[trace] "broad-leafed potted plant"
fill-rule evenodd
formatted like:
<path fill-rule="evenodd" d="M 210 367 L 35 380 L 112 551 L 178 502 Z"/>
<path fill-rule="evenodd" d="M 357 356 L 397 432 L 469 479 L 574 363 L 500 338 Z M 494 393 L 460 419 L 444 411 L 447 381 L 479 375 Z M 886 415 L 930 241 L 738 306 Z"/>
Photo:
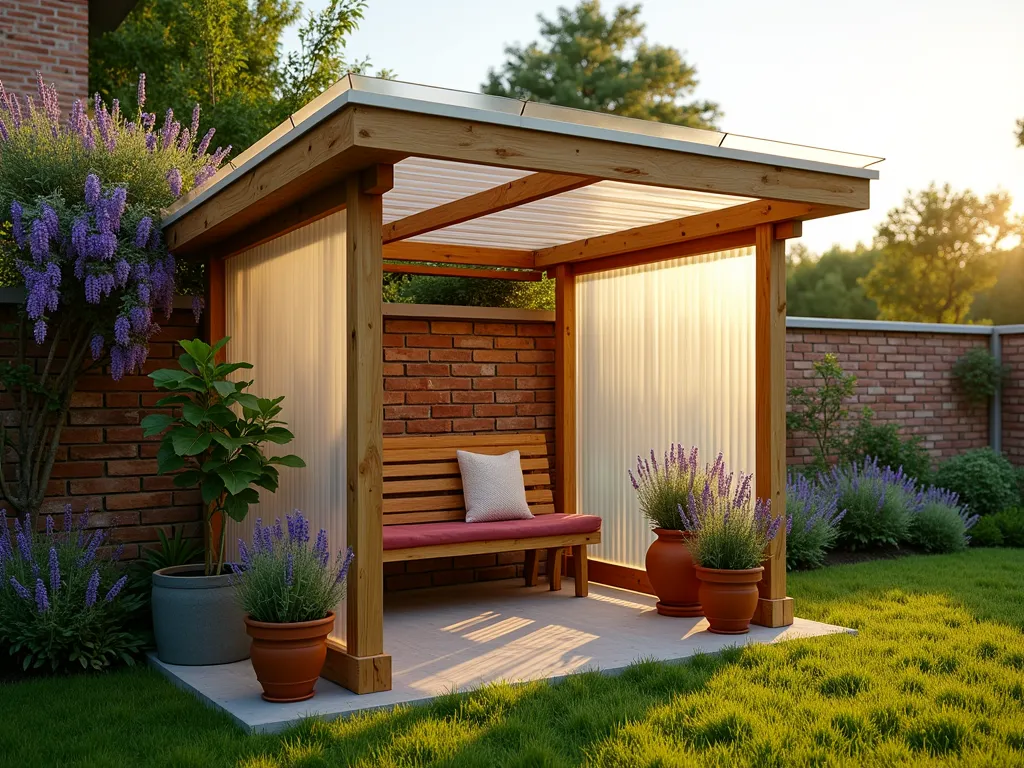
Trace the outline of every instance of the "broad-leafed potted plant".
<path fill-rule="evenodd" d="M 287 532 L 282 527 L 280 518 L 273 527 L 265 527 L 257 520 L 250 549 L 241 539 L 238 543 L 240 562 L 231 566 L 239 602 L 245 613 L 245 629 L 252 638 L 251 662 L 263 689 L 263 699 L 274 702 L 294 702 L 311 698 L 326 657 L 326 640 L 334 627 L 335 611 L 344 594 L 346 576 L 353 556 L 351 548 L 331 560 L 327 532 L 321 528 L 313 546 L 309 546 L 309 521 L 297 510 L 294 516 L 287 516 Z"/>
<path fill-rule="evenodd" d="M 166 663 L 192 665 L 228 663 L 248 658 L 249 648 L 241 610 L 235 602 L 229 574 L 224 572 L 226 520 L 244 521 L 250 506 L 260 501 L 258 487 L 274 493 L 278 486 L 279 466 L 304 467 L 304 462 L 297 455 L 266 456 L 263 449 L 267 443 L 285 445 L 293 440 L 293 435 L 278 418 L 283 398 L 260 398 L 246 391 L 253 381 L 228 381 L 230 373 L 253 367 L 246 362 L 217 363 L 216 356 L 229 340 L 225 337 L 212 346 L 200 340 L 180 341 L 184 353 L 179 358 L 179 369 L 161 369 L 150 374 L 157 388 L 171 392 L 156 405 L 174 408 L 173 414 L 151 414 L 142 421 L 145 437 L 164 433 L 156 459 L 159 473 L 175 473 L 174 484 L 183 488 L 198 487 L 202 495 L 205 554 L 205 564 L 165 567 L 153 572 L 153 618 L 158 657 Z"/>
<path fill-rule="evenodd" d="M 693 533 L 687 543 L 693 555 L 699 584 L 698 595 L 709 623 L 709 631 L 720 634 L 742 634 L 747 633 L 758 603 L 758 583 L 762 578 L 766 547 L 779 531 L 782 520 L 771 515 L 770 500 L 753 500 L 751 489 L 752 475 L 737 475 L 736 487 L 733 491 L 734 474 L 728 473 L 720 456 L 708 477 L 702 492 L 691 497 L 687 506 L 678 508 Z"/>
<path fill-rule="evenodd" d="M 687 617 L 702 616 L 702 611 L 698 596 L 698 583 L 691 553 L 685 544 L 690 534 L 686 524 L 687 518 L 679 514 L 679 507 L 688 505 L 690 496 L 701 492 L 708 469 L 698 465 L 698 449 L 694 446 L 688 453 L 679 445 L 673 444 L 663 458 L 663 462 L 660 466 L 652 449 L 649 461 L 637 457 L 636 473 L 629 472 L 630 481 L 637 494 L 641 511 L 650 523 L 657 538 L 648 549 L 645 560 L 645 566 L 651 585 L 659 599 L 657 606 L 658 613 L 666 616 Z"/>

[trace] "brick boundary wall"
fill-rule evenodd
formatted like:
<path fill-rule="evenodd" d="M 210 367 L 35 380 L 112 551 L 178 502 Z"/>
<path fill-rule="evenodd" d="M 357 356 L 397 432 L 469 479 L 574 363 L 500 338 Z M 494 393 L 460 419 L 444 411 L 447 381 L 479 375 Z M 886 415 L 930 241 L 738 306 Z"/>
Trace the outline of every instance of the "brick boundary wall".
<path fill-rule="evenodd" d="M 62 111 L 67 112 L 75 98 L 86 100 L 88 96 L 88 54 L 89 0 L 4 0 L 0 5 L 0 78 L 6 90 L 21 96 L 30 95 L 37 101 L 36 72 L 40 70 L 46 83 L 54 83 L 60 95 Z"/>
<path fill-rule="evenodd" d="M 139 422 L 147 414 L 170 411 L 155 408 L 154 403 L 166 394 L 156 391 L 146 375 L 130 375 L 115 383 L 104 370 L 82 376 L 77 389 L 48 487 L 43 513 L 58 512 L 69 502 L 76 513 L 90 509 L 90 527 L 109 529 L 111 545 L 125 544 L 124 559 L 138 558 L 141 547 L 157 545 L 157 529 L 170 533 L 172 525 L 183 524 L 185 536 L 201 538 L 199 490 L 176 489 L 170 476 L 158 476 L 156 469 L 157 438 L 144 439 Z M 152 341 L 144 373 L 172 365 L 181 351 L 176 341 L 197 336 L 197 326 L 190 310 L 176 309 Z M 17 345 L 7 327 L 0 336 L 0 353 L 7 359 L 15 359 Z M 8 424 L 14 416 L 12 398 L 0 391 L 0 407 Z M 10 323 L 15 313 L 5 306 L 2 323 Z"/>
<path fill-rule="evenodd" d="M 1002 411 L 1002 451 L 1016 466 L 1024 466 L 1024 326 L 1014 332 L 1000 335 L 1000 342 L 1002 362 L 1010 373 L 1004 386 L 1001 405 Z"/>
<path fill-rule="evenodd" d="M 473 433 L 496 431 L 540 431 L 553 437 L 553 312 L 390 305 L 386 311 L 383 345 L 386 435 Z M 76 511 L 93 508 L 92 525 L 110 528 L 113 543 L 124 543 L 128 559 L 156 543 L 156 532 L 182 523 L 188 535 L 200 537 L 198 492 L 174 489 L 170 478 L 155 474 L 156 440 L 143 440 L 139 423 L 160 396 L 145 376 L 129 376 L 116 384 L 104 374 L 84 377 L 73 406 L 45 509 L 56 510 L 69 500 Z M 860 377 L 854 410 L 869 404 L 882 420 L 894 421 L 904 433 L 921 434 L 936 459 L 988 444 L 987 409 L 967 410 L 953 389 L 950 366 L 971 347 L 989 343 L 989 329 L 968 332 L 868 330 L 857 328 L 798 326 L 826 321 L 791 320 L 787 341 L 787 375 L 790 386 L 805 382 L 812 361 L 829 351 L 837 353 L 845 369 Z M 386 564 L 386 588 L 390 590 L 522 576 L 522 552 Z M 1004 392 L 1002 418 L 1004 450 L 1014 463 L 1024 466 L 1024 326 L 1000 335 L 1003 361 L 1012 371 Z M 195 336 L 198 330 L 189 310 L 178 309 L 153 342 L 146 372 L 171 364 L 177 354 L 174 341 Z M 789 446 L 790 461 L 806 461 L 809 453 L 807 440 L 794 439 Z M 0 350 L 10 358 L 14 355 L 13 341 L 0 335 Z M 0 408 L 10 424 L 12 403 L 0 392 Z M 0 311 L 6 323 L 14 314 L 8 306 Z"/>
<path fill-rule="evenodd" d="M 989 410 L 987 406 L 968 406 L 957 390 L 951 367 L 973 347 L 989 348 L 990 337 L 987 333 L 897 332 L 890 330 L 863 330 L 794 327 L 792 321 L 787 329 L 786 353 L 787 387 L 811 386 L 814 379 L 813 363 L 828 353 L 836 354 L 844 371 L 858 376 L 855 395 L 849 402 L 850 422 L 857 421 L 864 407 L 870 407 L 875 413 L 874 423 L 894 423 L 899 427 L 901 436 L 918 435 L 935 462 L 970 449 L 989 445 Z M 794 434 L 787 442 L 787 462 L 792 465 L 813 461 L 813 438 Z"/>

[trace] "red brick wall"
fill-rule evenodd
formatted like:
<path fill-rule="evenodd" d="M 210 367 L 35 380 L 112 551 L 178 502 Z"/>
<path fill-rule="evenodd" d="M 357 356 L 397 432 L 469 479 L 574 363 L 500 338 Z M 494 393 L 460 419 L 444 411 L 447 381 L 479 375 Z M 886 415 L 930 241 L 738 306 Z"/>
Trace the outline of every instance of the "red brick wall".
<path fill-rule="evenodd" d="M 458 432 L 547 431 L 553 430 L 554 406 L 554 327 L 552 322 L 453 320 L 403 317 L 384 320 L 385 434 L 433 434 Z"/>
<path fill-rule="evenodd" d="M 75 98 L 86 100 L 88 93 L 88 0 L 4 0 L 0 5 L 0 77 L 7 91 L 36 98 L 36 71 L 41 71 L 45 81 L 56 85 L 61 97 L 61 105 L 66 111 Z"/>
<path fill-rule="evenodd" d="M 157 475 L 155 458 L 158 445 L 157 439 L 143 439 L 139 423 L 144 416 L 160 410 L 152 407 L 163 394 L 155 391 L 151 380 L 145 375 L 127 376 L 115 383 L 104 371 L 81 378 L 51 477 L 43 512 L 57 512 L 70 502 L 75 512 L 91 509 L 90 526 L 111 529 L 111 543 L 125 543 L 125 559 L 137 558 L 140 548 L 157 543 L 157 529 L 169 533 L 173 524 L 185 524 L 185 535 L 199 538 L 201 509 L 197 491 L 175 489 L 171 477 Z M 179 339 L 196 337 L 197 328 L 190 311 L 176 310 L 151 343 L 145 373 L 172 365 L 180 352 L 175 342 Z M 0 353 L 12 360 L 17 351 L 9 335 L 0 342 Z M 0 392 L 0 406 L 9 422 L 15 415 L 10 398 Z M 4 322 L 8 322 L 13 313 L 5 307 Z"/>
<path fill-rule="evenodd" d="M 1003 365 L 1009 368 L 1009 379 L 1004 387 L 1002 401 L 1002 451 L 1015 465 L 1024 466 L 1024 332 L 1013 335 L 1002 335 L 1000 339 Z"/>
<path fill-rule="evenodd" d="M 422 434 L 544 431 L 553 441 L 554 387 L 554 327 L 552 322 L 394 317 L 384 320 L 385 434 Z M 523 576 L 524 552 L 510 552 L 385 564 L 385 589 L 396 590 Z M 504 313 L 513 319 L 518 313 Z"/>
<path fill-rule="evenodd" d="M 851 418 L 859 417 L 862 408 L 869 405 L 876 413 L 876 422 L 897 423 L 902 435 L 919 435 L 935 461 L 989 444 L 988 407 L 968 406 L 956 389 L 951 370 L 956 361 L 974 346 L 989 346 L 989 336 L 958 334 L 799 329 L 791 327 L 787 333 L 787 382 L 789 386 L 808 386 L 813 379 L 812 364 L 828 352 L 836 354 L 844 370 L 858 377 L 856 393 L 849 406 Z M 787 458 L 790 464 L 811 462 L 813 439 L 793 435 L 788 441 Z"/>

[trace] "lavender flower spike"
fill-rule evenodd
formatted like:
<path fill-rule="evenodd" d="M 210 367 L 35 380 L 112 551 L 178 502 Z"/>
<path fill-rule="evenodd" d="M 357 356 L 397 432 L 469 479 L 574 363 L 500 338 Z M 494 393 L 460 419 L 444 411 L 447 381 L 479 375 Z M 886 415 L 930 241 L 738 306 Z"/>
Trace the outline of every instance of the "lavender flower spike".
<path fill-rule="evenodd" d="M 105 602 L 111 603 L 118 595 L 125 585 L 128 578 L 126 574 L 116 581 L 105 596 Z"/>
<path fill-rule="evenodd" d="M 293 554 L 289 552 L 286 557 L 285 576 L 285 585 L 290 588 L 293 585 L 294 575 L 294 561 Z"/>
<path fill-rule="evenodd" d="M 31 600 L 32 596 L 28 589 L 21 584 L 14 576 L 11 576 L 9 581 L 18 597 L 24 600 Z"/>
<path fill-rule="evenodd" d="M 347 548 L 344 558 L 335 583 L 341 583 L 345 581 L 351 564 L 354 557 L 354 552 L 351 546 Z M 342 555 L 339 551 L 339 557 Z"/>
<path fill-rule="evenodd" d="M 58 556 L 56 547 L 51 547 L 49 551 L 49 563 L 50 589 L 54 595 L 59 591 L 61 580 Z"/>
<path fill-rule="evenodd" d="M 88 582 L 85 597 L 85 606 L 88 608 L 92 607 L 96 602 L 100 580 L 100 576 L 98 568 L 93 570 Z"/>
<path fill-rule="evenodd" d="M 47 612 L 50 608 L 49 599 L 46 588 L 41 578 L 37 578 L 35 586 L 35 600 L 38 613 L 42 614 Z"/>

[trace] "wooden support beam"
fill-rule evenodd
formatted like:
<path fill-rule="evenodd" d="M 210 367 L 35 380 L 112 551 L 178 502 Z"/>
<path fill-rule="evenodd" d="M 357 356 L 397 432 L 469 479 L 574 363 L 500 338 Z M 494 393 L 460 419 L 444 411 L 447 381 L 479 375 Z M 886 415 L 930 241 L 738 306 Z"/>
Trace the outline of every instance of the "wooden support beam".
<path fill-rule="evenodd" d="M 717 235 L 681 243 L 662 246 L 576 263 L 573 267 L 576 276 L 587 274 L 637 266 L 696 255 L 753 246 L 754 242 L 754 229 L 749 229 L 722 235 Z"/>
<path fill-rule="evenodd" d="M 581 176 L 546 173 L 535 173 L 528 176 L 453 201 L 392 222 L 384 227 L 384 243 L 389 243 L 402 240 L 546 198 L 551 196 L 595 183 L 598 179 Z"/>
<path fill-rule="evenodd" d="M 211 345 L 218 341 L 226 335 L 226 288 L 225 265 L 223 259 L 216 257 L 206 259 L 205 270 L 205 286 L 204 307 L 202 329 L 204 340 Z M 218 361 L 223 362 L 225 357 L 225 350 L 221 349 L 217 356 Z"/>
<path fill-rule="evenodd" d="M 377 163 L 363 170 L 361 174 L 361 185 L 363 193 L 369 195 L 382 195 L 394 188 L 394 166 L 390 164 L 381 164 Z"/>
<path fill-rule="evenodd" d="M 835 207 L 771 200 L 761 200 L 714 211 L 680 218 L 601 236 L 584 239 L 535 251 L 535 264 L 539 269 L 562 263 L 575 263 L 613 255 L 680 243 L 688 241 L 752 228 L 760 224 L 792 219 L 825 216 L 840 212 Z"/>
<path fill-rule="evenodd" d="M 384 263 L 383 268 L 384 272 L 396 274 L 425 275 L 488 279 L 529 282 L 539 282 L 543 276 L 542 272 L 531 270 L 495 270 L 437 266 L 417 264 L 392 264 Z"/>
<path fill-rule="evenodd" d="M 347 540 L 356 555 L 348 575 L 346 640 L 343 651 L 337 644 L 329 648 L 323 675 L 359 694 L 391 689 L 390 659 L 383 651 L 383 458 L 382 277 L 382 196 L 366 193 L 359 173 L 350 175 L 346 181 L 347 230 L 346 235 L 347 367 Z"/>
<path fill-rule="evenodd" d="M 805 170 L 743 160 L 538 131 L 527 128 L 358 105 L 350 108 L 354 124 L 353 141 L 358 148 L 545 172 L 572 174 L 680 189 L 688 189 L 762 199 L 787 200 L 862 209 L 869 208 L 869 179 L 827 171 Z"/>
<path fill-rule="evenodd" d="M 756 230 L 755 406 L 755 481 L 757 498 L 771 499 L 772 515 L 784 518 L 786 511 L 785 485 L 786 481 L 786 379 L 785 356 L 786 318 L 786 277 L 784 241 L 775 238 L 773 224 L 761 224 Z M 776 627 L 793 624 L 793 600 L 786 596 L 786 532 L 783 524 L 766 551 L 765 570 L 759 588 L 760 596 L 754 622 L 765 626 Z"/>
<path fill-rule="evenodd" d="M 556 512 L 567 514 L 577 513 L 576 442 L 576 295 L 575 274 L 572 265 L 560 265 L 554 269 L 555 285 L 555 496 L 554 500 Z"/>
<path fill-rule="evenodd" d="M 227 238 L 218 247 L 218 251 L 226 258 L 258 246 L 344 209 L 346 193 L 344 182 L 328 186 L 317 193 L 306 197 Z"/>
<path fill-rule="evenodd" d="M 532 251 L 430 243 L 415 241 L 401 241 L 385 245 L 383 252 L 385 260 L 422 262 L 533 269 L 535 265 Z"/>
<path fill-rule="evenodd" d="M 802 221 L 786 221 L 775 225 L 774 232 L 775 239 L 782 240 L 798 238 L 802 237 Z"/>

